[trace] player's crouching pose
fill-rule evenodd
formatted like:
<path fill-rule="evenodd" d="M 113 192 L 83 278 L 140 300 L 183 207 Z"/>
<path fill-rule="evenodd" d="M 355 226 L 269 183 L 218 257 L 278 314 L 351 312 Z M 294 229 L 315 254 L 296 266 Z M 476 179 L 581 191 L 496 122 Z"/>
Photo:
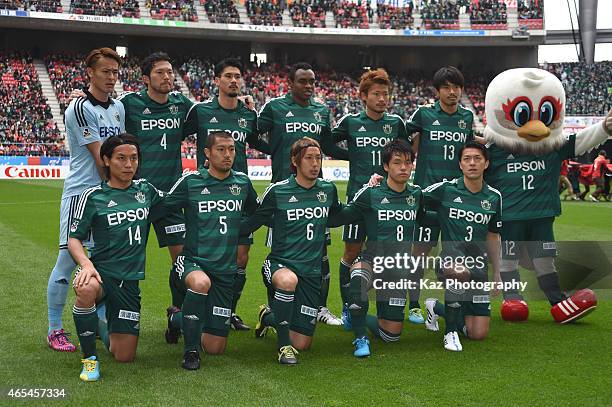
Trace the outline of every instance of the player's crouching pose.
<path fill-rule="evenodd" d="M 305 136 L 293 143 L 290 154 L 291 168 L 294 174 L 287 179 L 270 185 L 264 194 L 260 205 L 255 214 L 245 221 L 240 230 L 241 235 L 248 235 L 264 224 L 273 228 L 271 251 L 264 263 L 262 270 L 265 284 L 268 288 L 269 299 L 272 309 L 265 305 L 260 306 L 259 320 L 255 332 L 256 337 L 263 337 L 269 327 L 274 327 L 278 335 L 278 360 L 280 364 L 297 365 L 297 350 L 307 350 L 311 345 L 317 319 L 321 282 L 321 262 L 326 236 L 325 231 L 328 219 L 341 210 L 342 206 L 338 199 L 336 187 L 333 183 L 318 178 L 321 167 L 322 153 L 318 142 Z"/>
<path fill-rule="evenodd" d="M 412 149 L 407 141 L 397 139 L 385 145 L 382 154 L 382 164 L 387 175 L 378 186 L 366 186 L 356 193 L 351 203 L 330 220 L 330 226 L 337 226 L 341 223 L 350 223 L 361 220 L 366 227 L 367 243 L 350 269 L 350 298 L 349 305 L 350 319 L 345 322 L 345 328 L 353 329 L 355 336 L 355 344 L 354 357 L 366 357 L 370 355 L 370 344 L 366 331 L 366 324 L 374 334 L 386 342 L 397 342 L 402 332 L 407 293 L 407 289 L 396 289 L 387 284 L 408 281 L 409 269 L 393 267 L 379 270 L 379 259 L 393 258 L 397 253 L 410 253 L 417 214 L 421 199 L 421 189 L 417 186 L 407 185 L 413 166 Z M 377 317 L 367 315 L 369 302 L 366 292 L 374 287 L 377 292 Z"/>
<path fill-rule="evenodd" d="M 230 324 L 234 282 L 237 271 L 236 263 L 240 224 L 243 214 L 251 214 L 257 208 L 257 195 L 246 174 L 232 170 L 235 154 L 234 140 L 229 132 L 217 131 L 208 135 L 204 151 L 209 162 L 209 169 L 201 168 L 197 171 L 186 173 L 180 178 L 165 197 L 156 216 L 183 208 L 185 213 L 186 236 L 184 249 L 175 264 L 177 291 L 184 294 L 181 311 L 169 316 L 169 322 L 174 328 L 183 330 L 185 352 L 181 367 L 194 371 L 200 367 L 199 350 L 203 348 L 207 354 L 222 354 L 226 347 Z"/>
<path fill-rule="evenodd" d="M 128 134 L 110 137 L 101 145 L 100 152 L 108 180 L 83 192 L 78 204 L 68 243 L 68 250 L 80 267 L 73 283 L 77 298 L 73 309 L 74 321 L 83 353 L 83 368 L 79 378 L 84 381 L 95 381 L 99 379 L 100 372 L 96 349 L 96 333 L 98 329 L 98 317 L 95 304 L 105 301 L 110 343 L 109 348 L 115 359 L 121 362 L 131 362 L 135 359 L 140 323 L 140 296 L 139 281 L 145 278 L 145 257 L 149 223 L 148 218 L 150 208 L 161 201 L 163 194 L 144 179 L 133 181 L 139 163 L 140 149 L 136 138 Z M 82 244 L 91 230 L 96 243 L 90 260 L 84 250 Z"/>
<path fill-rule="evenodd" d="M 475 142 L 467 142 L 459 152 L 459 164 L 464 177 L 431 185 L 423 190 L 423 210 L 419 215 L 419 220 L 430 224 L 432 219 L 441 227 L 442 243 L 438 273 L 445 283 L 470 281 L 483 282 L 488 280 L 488 260 L 492 264 L 494 272 L 494 281 L 500 282 L 500 236 L 502 203 L 501 194 L 483 181 L 483 174 L 489 163 L 488 152 L 484 146 Z M 488 335 L 490 316 L 490 297 L 488 291 L 447 286 L 445 292 L 445 306 L 432 298 L 426 300 L 427 317 L 426 324 L 428 330 L 438 331 L 438 316 L 444 317 L 446 321 L 444 344 L 445 349 L 452 351 L 462 351 L 462 346 L 457 332 L 463 332 L 468 338 L 478 340 L 484 339 Z"/>

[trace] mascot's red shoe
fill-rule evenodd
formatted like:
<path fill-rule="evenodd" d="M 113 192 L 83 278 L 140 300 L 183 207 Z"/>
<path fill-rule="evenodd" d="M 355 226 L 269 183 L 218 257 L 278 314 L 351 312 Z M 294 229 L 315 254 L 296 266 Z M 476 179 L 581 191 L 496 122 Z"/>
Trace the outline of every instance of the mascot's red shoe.
<path fill-rule="evenodd" d="M 515 299 L 513 300 L 504 300 L 501 307 L 501 315 L 503 320 L 507 321 L 518 322 L 528 320 L 529 310 L 528 306 L 526 302 L 522 300 Z"/>
<path fill-rule="evenodd" d="M 572 296 L 554 305 L 551 309 L 551 313 L 556 322 L 564 324 L 577 320 L 584 317 L 593 311 L 597 305 L 597 298 L 595 293 L 589 289 L 581 289 L 573 294 Z"/>

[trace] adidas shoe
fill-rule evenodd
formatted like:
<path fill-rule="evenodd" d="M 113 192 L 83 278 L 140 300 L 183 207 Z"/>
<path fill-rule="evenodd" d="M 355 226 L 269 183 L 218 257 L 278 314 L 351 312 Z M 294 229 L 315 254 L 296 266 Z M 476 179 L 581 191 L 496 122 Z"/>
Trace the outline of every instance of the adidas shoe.
<path fill-rule="evenodd" d="M 230 324 L 231 328 L 237 331 L 246 331 L 250 330 L 250 327 L 244 323 L 242 319 L 236 314 L 232 314 L 230 321 Z"/>
<path fill-rule="evenodd" d="M 298 363 L 297 357 L 298 351 L 290 345 L 279 348 L 278 358 L 279 363 L 285 365 L 297 365 Z"/>
<path fill-rule="evenodd" d="M 90 381 L 96 381 L 100 379 L 99 361 L 96 360 L 96 356 L 91 356 L 88 358 L 82 359 L 81 361 L 83 364 L 82 370 L 79 377 L 83 381 L 89 382 Z"/>
<path fill-rule="evenodd" d="M 446 350 L 458 352 L 462 351 L 462 347 L 457 331 L 453 331 L 446 334 L 445 333 L 444 340 L 444 347 Z"/>
<path fill-rule="evenodd" d="M 179 308 L 173 305 L 167 309 L 167 328 L 164 333 L 166 343 L 170 344 L 174 344 L 178 343 L 178 341 L 181 335 L 181 331 L 179 328 L 175 328 L 171 323 L 171 319 L 173 315 L 181 311 Z"/>
<path fill-rule="evenodd" d="M 56 351 L 63 352 L 76 352 L 76 346 L 69 341 L 68 337 L 70 334 L 65 332 L 62 328 L 58 330 L 54 330 L 48 335 L 47 340 L 48 344 L 50 348 Z"/>
<path fill-rule="evenodd" d="M 370 356 L 371 352 L 370 351 L 370 343 L 368 337 L 364 336 L 363 337 L 357 338 L 352 342 L 355 347 L 354 353 L 353 353 L 355 357 L 361 358 Z"/>
<path fill-rule="evenodd" d="M 255 338 L 264 338 L 269 330 L 274 330 L 274 328 L 270 326 L 264 325 L 264 317 L 268 314 L 272 312 L 269 306 L 265 304 L 261 304 L 259 310 L 258 321 L 255 328 Z"/>
<path fill-rule="evenodd" d="M 343 321 L 339 318 L 332 314 L 330 310 L 326 307 L 319 307 L 319 309 L 317 317 L 317 321 L 320 322 L 333 326 L 339 326 L 343 324 Z"/>
<path fill-rule="evenodd" d="M 423 317 L 422 310 L 419 308 L 414 308 L 409 310 L 409 319 L 408 317 L 409 322 L 413 323 L 414 324 L 424 324 L 425 322 L 424 318 Z"/>
<path fill-rule="evenodd" d="M 438 321 L 439 317 L 434 311 L 434 307 L 438 299 L 433 298 L 429 298 L 425 300 L 425 305 L 427 314 L 427 318 L 425 322 L 426 329 L 432 331 L 439 331 L 439 326 Z"/>
<path fill-rule="evenodd" d="M 343 307 L 341 315 L 341 319 L 343 327 L 345 331 L 349 331 L 352 330 L 351 315 L 347 304 L 344 304 Z"/>
<path fill-rule="evenodd" d="M 184 353 L 184 357 L 182 363 L 182 367 L 187 370 L 198 370 L 200 367 L 200 359 L 199 352 L 197 351 L 188 351 Z"/>

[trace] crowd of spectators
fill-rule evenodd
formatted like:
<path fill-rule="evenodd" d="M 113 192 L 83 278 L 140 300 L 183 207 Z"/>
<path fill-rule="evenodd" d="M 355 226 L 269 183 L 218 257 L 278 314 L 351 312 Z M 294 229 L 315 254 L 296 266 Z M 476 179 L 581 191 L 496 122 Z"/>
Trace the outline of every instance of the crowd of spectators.
<path fill-rule="evenodd" d="M 463 2 L 460 1 L 436 0 L 421 0 L 420 7 L 420 13 L 426 29 L 459 29 L 459 13 Z"/>
<path fill-rule="evenodd" d="M 566 115 L 604 115 L 612 106 L 612 61 L 602 61 L 590 65 L 583 63 L 576 62 L 568 63 L 553 63 L 543 64 L 542 68 L 554 74 L 561 80 L 566 92 Z"/>
<path fill-rule="evenodd" d="M 198 17 L 197 12 L 194 6 L 193 0 L 146 0 L 146 7 L 150 9 L 151 18 L 165 20 L 173 20 L 193 22 L 198 22 Z"/>
<path fill-rule="evenodd" d="M 45 57 L 45 62 L 50 80 L 58 100 L 61 112 L 63 114 L 68 105 L 69 95 L 73 89 L 85 89 L 88 82 L 86 70 L 82 62 L 84 58 L 84 55 L 65 54 L 50 54 Z"/>
<path fill-rule="evenodd" d="M 131 56 L 123 58 L 122 64 L 120 70 L 118 79 L 121 83 L 124 91 L 137 91 L 141 90 L 144 86 L 142 79 L 142 75 L 140 67 L 140 59 L 136 57 Z"/>
<path fill-rule="evenodd" d="M 477 2 L 473 2 L 470 7 L 470 19 L 473 29 L 475 25 L 479 27 L 484 25 L 488 29 L 503 29 L 507 28 L 507 12 L 506 3 L 502 0 L 480 0 Z"/>
<path fill-rule="evenodd" d="M 378 4 L 376 13 L 377 15 L 377 20 L 379 28 L 388 29 L 401 29 L 412 28 L 415 19 L 412 17 L 413 7 L 412 2 L 410 2 L 403 7 L 399 7 L 383 4 Z"/>
<path fill-rule="evenodd" d="M 543 19 L 543 4 L 544 0 L 518 0 L 517 5 L 518 19 Z"/>
<path fill-rule="evenodd" d="M 178 70 L 183 80 L 189 89 L 194 98 L 198 101 L 203 101 L 208 99 L 213 96 L 213 92 L 215 87 L 214 82 L 214 62 L 210 59 L 204 59 L 193 57 L 186 59 L 180 66 Z"/>
<path fill-rule="evenodd" d="M 16 155 L 55 156 L 65 154 L 63 138 L 52 116 L 50 108 L 42 92 L 42 86 L 30 55 L 25 53 L 16 53 L 11 55 L 0 54 L 0 155 Z"/>
<path fill-rule="evenodd" d="M 200 0 L 200 3 L 203 5 L 209 21 L 212 23 L 237 24 L 241 24 L 240 18 L 234 0 Z"/>
<path fill-rule="evenodd" d="M 63 9 L 61 3 L 61 1 L 57 0 L 0 0 L 0 9 L 15 10 L 31 11 L 46 12 L 53 12 L 62 13 Z"/>
<path fill-rule="evenodd" d="M 277 0 L 246 0 L 245 5 L 249 19 L 251 24 L 256 25 L 278 26 L 282 25 L 282 15 L 283 9 Z"/>
<path fill-rule="evenodd" d="M 370 20 L 368 13 L 369 4 L 366 6 L 360 2 L 356 3 L 350 1 L 344 0 L 338 5 L 338 7 L 333 10 L 335 23 L 336 28 L 353 28 L 368 29 Z"/>
<path fill-rule="evenodd" d="M 139 5 L 137 0 L 72 0 L 70 8 L 70 11 L 75 14 L 81 14 L 105 16 L 140 17 L 140 12 Z"/>
<path fill-rule="evenodd" d="M 325 28 L 326 26 L 325 17 L 328 10 L 328 3 L 323 0 L 295 0 L 289 7 L 289 13 L 294 27 L 308 27 L 312 28 L 316 27 Z"/>

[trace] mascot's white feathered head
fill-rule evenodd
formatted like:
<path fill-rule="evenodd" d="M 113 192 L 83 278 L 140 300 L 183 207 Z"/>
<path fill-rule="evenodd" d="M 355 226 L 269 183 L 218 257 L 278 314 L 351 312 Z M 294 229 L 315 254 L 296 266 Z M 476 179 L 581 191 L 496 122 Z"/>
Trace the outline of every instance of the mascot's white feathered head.
<path fill-rule="evenodd" d="M 562 133 L 566 101 L 565 92 L 559 79 L 552 74 L 544 70 L 533 68 L 519 68 L 505 71 L 496 76 L 490 84 L 486 92 L 485 107 L 487 122 L 484 135 L 488 142 L 493 142 L 498 146 L 509 152 L 532 154 L 546 154 L 561 147 L 566 140 Z"/>

